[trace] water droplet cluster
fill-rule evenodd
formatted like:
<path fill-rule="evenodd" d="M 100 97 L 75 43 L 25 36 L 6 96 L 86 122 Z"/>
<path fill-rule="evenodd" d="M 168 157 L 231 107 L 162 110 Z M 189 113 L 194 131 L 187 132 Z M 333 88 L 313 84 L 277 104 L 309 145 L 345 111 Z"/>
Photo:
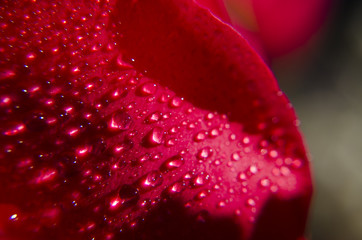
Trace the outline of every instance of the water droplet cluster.
<path fill-rule="evenodd" d="M 174 198 L 182 199 L 185 208 L 190 210 L 200 222 L 208 221 L 206 215 L 222 211 L 230 212 L 241 218 L 256 215 L 268 194 L 277 192 L 280 188 L 293 190 L 298 181 L 291 172 L 303 167 L 303 162 L 296 156 L 287 157 L 276 149 L 283 131 L 278 128 L 269 140 L 260 135 L 246 133 L 240 124 L 230 123 L 226 115 L 193 107 L 189 102 L 147 76 L 147 72 L 134 68 L 135 59 L 126 55 L 117 40 L 122 33 L 117 31 L 117 23 L 111 21 L 113 2 L 97 1 L 88 4 L 74 1 L 21 1 L 17 4 L 5 0 L 0 7 L 0 155 L 0 183 L 3 187 L 0 202 L 0 209 L 9 209 L 7 225 L 10 229 L 22 228 L 35 236 L 53 232 L 62 237 L 71 236 L 104 237 L 111 239 L 121 232 L 125 225 L 133 229 L 146 215 L 164 201 Z M 266 123 L 259 123 L 260 130 L 264 129 Z"/>

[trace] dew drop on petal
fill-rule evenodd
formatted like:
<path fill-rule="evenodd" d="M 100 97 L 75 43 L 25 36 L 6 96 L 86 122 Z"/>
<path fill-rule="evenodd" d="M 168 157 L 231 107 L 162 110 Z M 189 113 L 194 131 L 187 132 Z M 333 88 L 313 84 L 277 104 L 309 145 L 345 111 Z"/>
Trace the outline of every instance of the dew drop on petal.
<path fill-rule="evenodd" d="M 231 154 L 231 160 L 234 161 L 239 161 L 241 158 L 238 152 L 235 152 Z"/>
<path fill-rule="evenodd" d="M 207 190 L 202 190 L 198 193 L 197 194 L 195 197 L 195 200 L 200 200 L 205 199 L 208 195 L 209 194 Z"/>
<path fill-rule="evenodd" d="M 162 143 L 163 139 L 164 132 L 162 128 L 158 127 L 156 127 L 149 131 L 148 134 L 145 136 L 144 140 L 146 145 L 152 147 L 159 145 Z"/>
<path fill-rule="evenodd" d="M 220 135 L 220 133 L 218 129 L 216 128 L 213 129 L 212 128 L 209 134 L 209 137 L 212 138 L 214 138 Z"/>
<path fill-rule="evenodd" d="M 192 186 L 195 187 L 200 187 L 206 185 L 210 180 L 210 175 L 205 172 L 200 172 L 202 173 L 197 174 L 194 178 L 192 182 Z"/>
<path fill-rule="evenodd" d="M 161 173 L 159 171 L 155 170 L 152 171 L 142 177 L 139 182 L 139 185 L 142 191 L 147 191 L 151 190 L 161 185 L 163 181 L 163 177 Z"/>
<path fill-rule="evenodd" d="M 151 114 L 146 118 L 146 123 L 154 123 L 159 121 L 161 116 L 160 117 L 160 113 L 159 112 L 155 112 Z"/>
<path fill-rule="evenodd" d="M 122 204 L 124 204 L 131 205 L 136 204 L 140 197 L 139 191 L 140 190 L 133 186 L 128 184 L 124 184 L 119 191 L 119 196 L 121 200 Z"/>
<path fill-rule="evenodd" d="M 198 155 L 196 155 L 199 160 L 205 160 L 212 156 L 213 152 L 212 148 L 208 147 L 203 147 L 205 148 L 200 149 L 197 154 Z"/>
<path fill-rule="evenodd" d="M 123 55 L 124 54 L 119 54 L 116 60 L 117 65 L 121 68 L 125 69 L 129 69 L 134 67 L 133 66 L 125 61 L 124 62 Z"/>
<path fill-rule="evenodd" d="M 220 208 L 224 208 L 226 206 L 226 202 L 225 201 L 221 201 L 217 203 L 217 207 Z"/>
<path fill-rule="evenodd" d="M 257 166 L 255 165 L 251 165 L 249 168 L 249 170 L 251 174 L 255 174 L 259 171 Z"/>
<path fill-rule="evenodd" d="M 265 188 L 270 186 L 270 180 L 266 178 L 264 178 L 260 180 L 260 186 Z"/>
<path fill-rule="evenodd" d="M 161 168 L 166 171 L 169 171 L 174 170 L 179 168 L 184 164 L 184 160 L 183 157 L 179 156 L 175 156 L 171 158 L 170 158 L 164 162 Z"/>
<path fill-rule="evenodd" d="M 211 112 L 207 114 L 206 113 L 205 120 L 212 120 L 214 117 L 215 116 L 213 112 L 212 114 Z"/>
<path fill-rule="evenodd" d="M 177 182 L 175 183 L 174 183 L 170 186 L 168 188 L 168 193 L 173 195 L 174 194 L 181 193 L 185 188 L 183 183 L 181 182 Z"/>
<path fill-rule="evenodd" d="M 237 180 L 240 181 L 245 181 L 247 178 L 246 174 L 242 172 L 238 174 Z"/>
<path fill-rule="evenodd" d="M 197 133 L 194 137 L 194 141 L 199 142 L 204 141 L 206 138 L 206 134 L 208 134 L 204 131 L 201 131 Z"/>
<path fill-rule="evenodd" d="M 139 93 L 144 96 L 148 96 L 153 95 L 156 93 L 157 89 L 157 85 L 155 83 L 149 82 L 147 82 L 143 84 L 139 87 Z"/>
<path fill-rule="evenodd" d="M 249 200 L 248 198 L 246 202 L 247 206 L 254 207 L 256 204 L 254 199 L 253 198 L 249 198 Z"/>
<path fill-rule="evenodd" d="M 125 130 L 129 129 L 132 123 L 132 119 L 130 115 L 123 111 L 117 111 L 117 112 L 113 114 L 108 122 L 108 125 L 109 129 L 114 130 Z"/>
<path fill-rule="evenodd" d="M 172 98 L 169 103 L 170 107 L 175 108 L 177 108 L 181 106 L 183 101 L 183 98 L 180 98 L 176 96 Z"/>

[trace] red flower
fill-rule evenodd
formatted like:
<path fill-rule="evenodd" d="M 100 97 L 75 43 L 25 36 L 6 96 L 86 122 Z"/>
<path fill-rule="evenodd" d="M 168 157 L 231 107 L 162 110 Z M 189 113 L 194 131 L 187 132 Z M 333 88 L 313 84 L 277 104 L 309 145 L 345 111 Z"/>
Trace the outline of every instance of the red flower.
<path fill-rule="evenodd" d="M 0 109 L 1 113 L 0 212 L 0 235 L 3 239 L 300 239 L 303 235 L 311 193 L 311 183 L 309 165 L 291 105 L 279 89 L 270 71 L 240 35 L 191 1 L 151 0 L 120 0 L 116 1 L 61 1 L 54 3 L 47 1 L 6 1 L 1 4 L 1 38 L 0 42 L 1 66 Z"/>

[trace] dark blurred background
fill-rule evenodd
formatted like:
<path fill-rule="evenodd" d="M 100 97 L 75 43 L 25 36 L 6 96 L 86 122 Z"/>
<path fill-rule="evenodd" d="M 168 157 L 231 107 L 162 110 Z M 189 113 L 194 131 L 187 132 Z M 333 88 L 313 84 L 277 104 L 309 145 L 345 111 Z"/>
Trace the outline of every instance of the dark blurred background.
<path fill-rule="evenodd" d="M 306 46 L 290 55 L 274 61 L 272 67 L 283 90 L 292 102 L 301 121 L 301 126 L 311 157 L 314 175 L 315 189 L 309 224 L 309 239 L 314 240 L 362 240 L 362 234 L 362 77 L 362 0 L 340 0 L 333 7 L 326 22 L 320 32 Z"/>

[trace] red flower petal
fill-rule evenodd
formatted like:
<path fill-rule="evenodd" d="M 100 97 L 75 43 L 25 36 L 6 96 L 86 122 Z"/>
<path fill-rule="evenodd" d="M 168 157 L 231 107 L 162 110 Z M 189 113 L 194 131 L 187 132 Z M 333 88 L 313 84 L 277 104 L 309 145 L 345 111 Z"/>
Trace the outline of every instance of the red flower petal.
<path fill-rule="evenodd" d="M 89 239 L 236 239 L 295 239 L 302 237 L 311 193 L 309 166 L 301 138 L 297 128 L 295 115 L 267 67 L 238 34 L 194 3 L 168 0 L 122 0 L 115 3 L 99 2 L 95 3 L 63 1 L 58 3 L 38 2 L 3 2 L 1 9 L 1 89 L 1 146 L 0 181 L 2 188 L 0 202 L 0 233 L 6 239 Z"/>
<path fill-rule="evenodd" d="M 281 0 L 275 1 L 257 0 L 253 0 L 253 6 L 260 31 L 260 35 L 266 49 L 271 57 L 278 57 L 306 44 L 316 32 L 320 29 L 326 18 L 330 6 L 332 2 L 331 0 L 301 0 L 287 1 Z"/>
<path fill-rule="evenodd" d="M 272 58 L 278 57 L 286 54 L 304 45 L 318 32 L 325 20 L 332 2 L 331 0 L 306 0 L 308 1 L 298 0 L 291 1 L 279 0 L 272 1 L 264 0 L 224 0 L 226 6 L 230 15 L 231 21 L 234 27 L 242 33 L 248 33 L 246 37 L 257 50 L 264 54 L 265 53 Z"/>

